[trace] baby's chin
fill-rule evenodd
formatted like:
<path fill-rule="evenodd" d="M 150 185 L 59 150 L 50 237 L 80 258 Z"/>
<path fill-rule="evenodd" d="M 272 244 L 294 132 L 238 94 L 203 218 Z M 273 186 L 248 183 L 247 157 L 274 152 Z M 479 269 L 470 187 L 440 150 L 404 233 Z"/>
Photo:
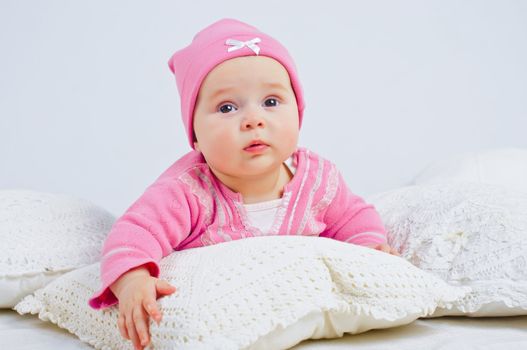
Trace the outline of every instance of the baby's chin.
<path fill-rule="evenodd" d="M 243 162 L 246 164 L 224 168 L 222 167 L 218 169 L 221 172 L 234 178 L 243 178 L 245 179 L 258 178 L 262 176 L 269 175 L 280 170 L 282 164 L 280 161 L 272 162 L 260 160 L 254 160 L 254 159 L 248 162 Z"/>

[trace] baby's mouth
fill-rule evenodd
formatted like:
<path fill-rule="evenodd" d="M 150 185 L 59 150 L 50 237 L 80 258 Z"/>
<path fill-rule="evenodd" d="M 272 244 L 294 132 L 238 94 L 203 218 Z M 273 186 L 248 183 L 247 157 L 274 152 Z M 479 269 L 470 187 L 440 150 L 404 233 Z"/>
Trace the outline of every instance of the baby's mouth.
<path fill-rule="evenodd" d="M 257 153 L 261 152 L 265 150 L 269 147 L 267 144 L 262 141 L 256 140 L 257 141 L 252 141 L 248 146 L 244 148 L 245 151 L 253 153 Z"/>

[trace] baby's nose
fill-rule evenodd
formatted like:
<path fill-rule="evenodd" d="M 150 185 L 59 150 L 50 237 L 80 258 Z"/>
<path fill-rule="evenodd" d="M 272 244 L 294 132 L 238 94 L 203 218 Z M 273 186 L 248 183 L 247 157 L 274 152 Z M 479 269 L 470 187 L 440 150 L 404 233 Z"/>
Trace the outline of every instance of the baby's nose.
<path fill-rule="evenodd" d="M 264 118 L 255 111 L 253 112 L 249 112 L 243 120 L 242 123 L 242 129 L 244 130 L 248 130 L 260 127 L 265 127 L 265 122 Z"/>
<path fill-rule="evenodd" d="M 252 129 L 258 127 L 263 127 L 264 125 L 264 124 L 263 120 L 257 120 L 259 121 L 253 120 L 249 120 L 251 121 L 245 121 L 243 125 L 243 129 Z"/>

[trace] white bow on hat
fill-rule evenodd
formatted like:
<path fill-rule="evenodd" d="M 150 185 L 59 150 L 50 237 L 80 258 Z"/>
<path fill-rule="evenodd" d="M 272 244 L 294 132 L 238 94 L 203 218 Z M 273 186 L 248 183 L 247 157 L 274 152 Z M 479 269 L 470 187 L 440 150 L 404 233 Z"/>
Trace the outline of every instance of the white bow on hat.
<path fill-rule="evenodd" d="M 227 39 L 226 41 L 226 45 L 231 45 L 231 47 L 229 47 L 227 51 L 229 52 L 237 50 L 242 48 L 246 46 L 247 47 L 251 49 L 256 55 L 258 55 L 260 50 L 260 47 L 256 45 L 257 43 L 262 42 L 260 38 L 257 37 L 247 41 L 241 41 L 234 39 Z"/>

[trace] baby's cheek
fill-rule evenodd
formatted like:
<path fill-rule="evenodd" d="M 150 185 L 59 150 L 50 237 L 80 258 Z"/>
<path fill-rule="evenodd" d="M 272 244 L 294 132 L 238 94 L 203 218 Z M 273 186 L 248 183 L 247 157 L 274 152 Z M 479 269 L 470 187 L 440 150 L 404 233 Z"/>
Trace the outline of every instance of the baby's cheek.
<path fill-rule="evenodd" d="M 222 130 L 218 132 L 215 139 L 216 147 L 221 149 L 226 153 L 232 152 L 233 151 L 239 148 L 238 141 L 236 137 L 235 133 L 229 130 Z"/>
<path fill-rule="evenodd" d="M 228 147 L 232 142 L 232 133 L 225 127 L 223 127 L 214 123 L 210 123 L 205 125 L 204 124 L 201 134 L 201 142 L 208 145 L 206 147 L 209 151 L 213 151 L 222 148 Z"/>
<path fill-rule="evenodd" d="M 234 135 L 230 132 L 226 131 L 217 131 L 212 136 L 212 141 L 209 145 L 208 149 L 209 157 L 212 158 L 215 163 L 223 162 L 224 163 L 226 162 L 234 156 L 234 152 L 236 152 L 239 147 L 236 142 Z"/>
<path fill-rule="evenodd" d="M 281 137 L 280 137 L 283 141 L 284 145 L 288 148 L 296 148 L 296 146 L 298 141 L 299 133 L 298 126 L 292 125 L 288 126 L 290 127 L 284 128 L 281 132 Z"/>

